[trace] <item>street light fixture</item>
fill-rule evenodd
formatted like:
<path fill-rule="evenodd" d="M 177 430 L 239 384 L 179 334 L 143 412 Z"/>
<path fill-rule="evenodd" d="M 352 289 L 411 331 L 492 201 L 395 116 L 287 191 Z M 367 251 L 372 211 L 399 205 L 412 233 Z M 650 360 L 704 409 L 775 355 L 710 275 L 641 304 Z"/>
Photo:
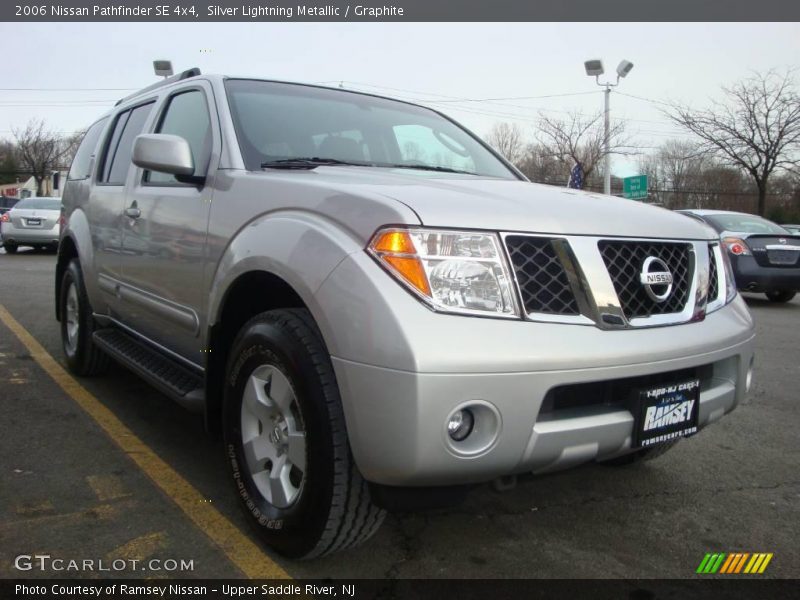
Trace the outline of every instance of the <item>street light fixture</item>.
<path fill-rule="evenodd" d="M 605 155 L 604 184 L 604 193 L 610 195 L 611 191 L 610 150 L 610 94 L 611 88 L 619 85 L 620 78 L 625 78 L 634 66 L 632 62 L 623 59 L 616 68 L 617 77 L 614 83 L 609 82 L 601 83 L 598 78 L 605 73 L 601 59 L 592 59 L 584 62 L 586 74 L 595 78 L 597 85 L 604 86 L 604 151 Z"/>

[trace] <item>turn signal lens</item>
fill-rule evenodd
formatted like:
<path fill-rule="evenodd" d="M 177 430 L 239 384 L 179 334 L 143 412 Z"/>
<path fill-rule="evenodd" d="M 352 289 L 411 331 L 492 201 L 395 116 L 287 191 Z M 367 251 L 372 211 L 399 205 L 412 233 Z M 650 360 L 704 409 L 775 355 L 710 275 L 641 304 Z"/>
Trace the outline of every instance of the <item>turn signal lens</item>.
<path fill-rule="evenodd" d="M 405 280 L 420 292 L 427 296 L 431 295 L 430 287 L 421 261 L 415 257 L 410 257 L 387 255 L 383 259 L 398 271 L 397 272 L 405 278 Z"/>
<path fill-rule="evenodd" d="M 7 213 L 2 213 L 4 214 L 0 215 L 0 222 L 10 222 L 10 219 Z"/>
<path fill-rule="evenodd" d="M 373 249 L 377 252 L 383 252 L 397 254 L 416 254 L 413 242 L 407 231 L 386 231 L 378 235 L 373 245 Z"/>
<path fill-rule="evenodd" d="M 481 232 L 421 229 L 387 228 L 377 232 L 367 249 L 370 254 L 435 310 L 446 312 L 514 317 L 519 315 L 513 295 L 510 271 L 496 234 Z"/>

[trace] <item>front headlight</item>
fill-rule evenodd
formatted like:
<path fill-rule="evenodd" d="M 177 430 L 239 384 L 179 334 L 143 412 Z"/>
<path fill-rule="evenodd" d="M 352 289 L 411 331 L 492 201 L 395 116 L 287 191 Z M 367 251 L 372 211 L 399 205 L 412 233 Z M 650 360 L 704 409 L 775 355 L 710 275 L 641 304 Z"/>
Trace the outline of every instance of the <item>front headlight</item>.
<path fill-rule="evenodd" d="M 735 297 L 737 293 L 737 289 L 730 257 L 723 247 L 721 252 L 722 260 L 724 267 L 725 281 L 726 297 L 725 304 L 731 302 Z"/>
<path fill-rule="evenodd" d="M 394 227 L 378 230 L 366 250 L 397 279 L 435 310 L 452 313 L 505 317 L 518 317 L 519 313 L 512 289 L 510 270 L 501 249 L 499 238 L 495 234 L 465 231 L 401 228 Z"/>

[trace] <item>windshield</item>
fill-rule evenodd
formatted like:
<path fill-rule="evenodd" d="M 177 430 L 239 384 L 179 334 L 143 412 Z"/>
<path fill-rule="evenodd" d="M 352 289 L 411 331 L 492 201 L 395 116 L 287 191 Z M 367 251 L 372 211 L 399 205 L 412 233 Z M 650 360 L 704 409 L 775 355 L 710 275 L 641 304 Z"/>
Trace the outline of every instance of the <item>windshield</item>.
<path fill-rule="evenodd" d="M 706 215 L 705 217 L 718 231 L 725 231 L 758 234 L 770 234 L 785 235 L 789 232 L 782 227 L 772 222 L 757 216 L 752 215 L 729 213 L 720 214 Z"/>
<path fill-rule="evenodd" d="M 30 198 L 19 201 L 14 207 L 16 209 L 27 209 L 50 210 L 61 210 L 61 199 L 43 198 Z"/>
<path fill-rule="evenodd" d="M 483 145 L 466 131 L 431 110 L 391 100 L 360 94 L 293 84 L 247 80 L 227 80 L 226 85 L 235 128 L 246 166 L 250 171 L 291 159 L 325 159 L 364 166 L 422 168 L 433 170 L 451 171 L 516 180 L 515 175 Z"/>

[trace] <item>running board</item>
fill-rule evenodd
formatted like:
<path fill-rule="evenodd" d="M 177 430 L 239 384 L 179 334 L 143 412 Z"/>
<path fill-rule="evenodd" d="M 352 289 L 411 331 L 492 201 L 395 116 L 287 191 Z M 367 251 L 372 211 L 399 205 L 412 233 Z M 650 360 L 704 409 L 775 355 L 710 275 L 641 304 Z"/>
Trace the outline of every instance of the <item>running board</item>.
<path fill-rule="evenodd" d="M 205 402 L 204 381 L 202 376 L 155 349 L 150 345 L 116 328 L 110 327 L 93 332 L 93 341 L 98 347 L 124 366 L 146 380 L 160 391 L 192 412 L 203 413 Z"/>

